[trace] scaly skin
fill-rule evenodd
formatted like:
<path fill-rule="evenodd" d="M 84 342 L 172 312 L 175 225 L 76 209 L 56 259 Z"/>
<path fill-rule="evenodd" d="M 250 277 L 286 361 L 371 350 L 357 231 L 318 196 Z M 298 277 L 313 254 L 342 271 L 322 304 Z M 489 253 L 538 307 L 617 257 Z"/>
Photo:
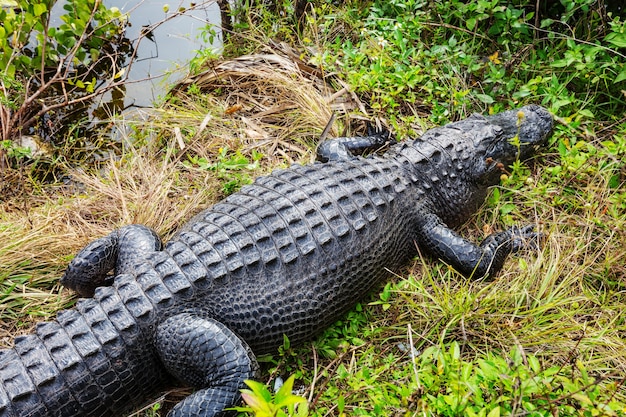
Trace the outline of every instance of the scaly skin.
<path fill-rule="evenodd" d="M 393 145 L 384 156 L 353 157 L 350 152 L 379 147 L 389 136 L 372 134 L 366 138 L 341 138 L 321 146 L 321 159 L 329 161 L 276 171 L 196 216 L 163 247 L 152 230 L 137 225 L 127 226 L 90 244 L 70 265 L 62 283 L 94 298 L 82 299 L 73 310 L 60 313 L 55 321 L 38 325 L 35 334 L 15 339 L 15 347 L 0 352 L 0 416 L 90 416 L 119 415 L 138 407 L 176 379 L 199 390 L 176 406 L 171 416 L 215 416 L 238 401 L 243 380 L 254 377 L 258 369 L 253 355 L 276 350 L 286 335 L 294 345 L 307 341 L 347 312 L 372 289 L 416 255 L 415 244 L 466 275 L 478 278 L 495 274 L 509 254 L 528 246 L 537 246 L 540 235 L 530 226 L 514 228 L 489 236 L 478 246 L 464 239 L 451 229 L 463 223 L 482 204 L 488 187 L 497 183 L 503 169 L 519 157 L 526 158 L 549 137 L 553 122 L 547 111 L 535 105 L 526 107 L 486 118 L 476 115 L 462 121 L 428 131 L 421 138 Z M 95 288 L 107 283 L 106 272 L 114 267 L 116 272 L 111 286 Z"/>

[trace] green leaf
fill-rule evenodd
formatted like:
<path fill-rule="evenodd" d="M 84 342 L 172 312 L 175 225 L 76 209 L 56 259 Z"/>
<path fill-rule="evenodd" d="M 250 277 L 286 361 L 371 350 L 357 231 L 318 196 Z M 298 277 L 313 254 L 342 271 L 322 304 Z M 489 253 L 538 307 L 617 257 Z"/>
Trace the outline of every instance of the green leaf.
<path fill-rule="evenodd" d="M 555 100 L 550 109 L 553 113 L 558 114 L 557 110 L 562 107 L 566 105 L 569 105 L 572 101 L 571 99 L 567 98 L 565 99 L 559 99 Z"/>
<path fill-rule="evenodd" d="M 40 3 L 38 4 L 34 4 L 33 7 L 33 12 L 36 17 L 38 17 L 42 15 L 47 12 L 47 9 L 46 4 Z"/>
<path fill-rule="evenodd" d="M 582 109 L 578 110 L 577 114 L 583 116 L 588 119 L 593 120 L 595 117 L 593 113 L 590 110 L 586 109 Z"/>
<path fill-rule="evenodd" d="M 566 67 L 570 65 L 572 62 L 571 60 L 561 59 L 557 60 L 555 60 L 550 63 L 550 66 L 558 68 Z"/>
<path fill-rule="evenodd" d="M 500 417 L 500 407 L 498 406 L 493 409 L 493 410 L 488 413 L 487 417 Z"/>
<path fill-rule="evenodd" d="M 610 43 L 615 46 L 619 48 L 626 48 L 626 33 L 624 33 L 612 32 L 605 37 L 605 41 Z"/>
<path fill-rule="evenodd" d="M 497 188 L 493 188 L 492 195 L 493 202 L 495 202 L 495 203 L 499 202 L 501 197 L 501 193 L 499 189 L 496 187 Z"/>
<path fill-rule="evenodd" d="M 251 409 L 257 417 L 271 417 L 275 414 L 272 406 L 268 401 L 263 401 L 263 398 L 256 395 L 252 392 L 247 390 L 242 390 L 241 396 L 244 401 Z M 248 383 L 248 381 L 245 382 Z"/>
<path fill-rule="evenodd" d="M 97 61 L 100 55 L 100 50 L 95 48 L 91 48 L 90 51 L 90 58 L 93 62 Z"/>
<path fill-rule="evenodd" d="M 16 70 L 15 65 L 11 64 L 9 64 L 9 65 L 5 70 L 5 76 L 10 79 L 15 79 L 15 74 Z"/>
<path fill-rule="evenodd" d="M 584 393 L 580 392 L 576 392 L 572 394 L 572 397 L 577 400 L 580 404 L 589 405 L 593 405 L 593 403 L 589 398 L 589 396 Z"/>
<path fill-rule="evenodd" d="M 474 95 L 483 103 L 487 104 L 491 104 L 495 102 L 495 100 L 490 96 L 485 94 L 477 93 Z"/>
<path fill-rule="evenodd" d="M 504 203 L 500 209 L 501 214 L 504 215 L 508 214 L 515 210 L 516 209 L 516 205 L 512 203 Z"/>
<path fill-rule="evenodd" d="M 458 360 L 460 357 L 460 347 L 458 343 L 456 342 L 452 342 L 450 345 L 449 350 L 449 354 L 452 359 Z"/>
<path fill-rule="evenodd" d="M 540 372 L 541 368 L 539 360 L 534 356 L 533 355 L 529 355 L 528 354 L 527 359 L 529 366 L 536 375 Z"/>
<path fill-rule="evenodd" d="M 277 395 L 275 402 L 275 406 L 278 407 L 286 407 L 298 404 L 305 403 L 306 403 L 306 399 L 297 395 L 289 394 L 289 395 L 279 398 Z"/>
<path fill-rule="evenodd" d="M 297 410 L 295 414 L 295 417 L 307 417 L 309 414 L 309 409 L 307 401 L 300 403 L 297 408 Z"/>
<path fill-rule="evenodd" d="M 466 20 L 466 27 L 470 30 L 474 30 L 474 28 L 476 25 L 476 18 L 470 18 Z"/>
<path fill-rule="evenodd" d="M 608 186 L 613 189 L 618 189 L 621 183 L 621 176 L 620 174 L 616 174 L 616 175 L 611 176 L 610 180 L 609 178 Z"/>
<path fill-rule="evenodd" d="M 271 394 L 265 385 L 256 381 L 251 380 L 244 381 L 256 396 L 262 398 L 267 402 L 271 402 Z"/>
<path fill-rule="evenodd" d="M 621 71 L 617 76 L 613 83 L 618 83 L 624 80 L 626 80 L 626 66 L 623 66 L 622 70 Z"/>

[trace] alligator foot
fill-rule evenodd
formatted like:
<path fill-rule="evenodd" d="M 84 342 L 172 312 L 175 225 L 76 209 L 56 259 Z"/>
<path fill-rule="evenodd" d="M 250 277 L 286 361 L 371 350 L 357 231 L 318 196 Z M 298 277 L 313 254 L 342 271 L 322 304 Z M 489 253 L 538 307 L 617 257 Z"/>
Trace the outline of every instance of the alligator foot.
<path fill-rule="evenodd" d="M 442 260 L 467 277 L 480 278 L 492 276 L 501 269 L 508 255 L 524 249 L 540 250 L 544 236 L 541 232 L 535 232 L 535 226 L 513 227 L 505 231 L 493 234 L 484 239 L 482 243 L 478 245 L 462 237 L 457 233 L 446 226 L 442 220 L 434 214 L 426 213 L 418 231 L 420 247 L 427 248 L 430 254 Z"/>
<path fill-rule="evenodd" d="M 167 370 L 180 381 L 199 389 L 173 408 L 168 417 L 183 417 L 199 416 L 208 417 L 218 415 L 228 408 L 236 405 L 240 398 L 240 389 L 244 387 L 244 380 L 254 378 L 258 371 L 258 365 L 250 348 L 230 330 L 220 323 L 210 318 L 206 318 L 196 314 L 184 312 L 168 318 L 157 327 L 155 343 L 158 354 Z"/>
<path fill-rule="evenodd" d="M 318 161 L 322 162 L 347 160 L 352 159 L 354 155 L 377 151 L 385 145 L 395 140 L 392 135 L 387 129 L 383 128 L 379 130 L 374 127 L 370 124 L 367 125 L 367 136 L 353 137 L 342 137 L 326 140 L 319 144 L 316 152 Z"/>
<path fill-rule="evenodd" d="M 507 238 L 511 241 L 512 248 L 511 249 L 511 253 L 515 253 L 522 250 L 533 250 L 537 251 L 541 249 L 546 237 L 544 233 L 535 231 L 535 225 L 528 225 L 521 227 L 513 227 L 501 233 L 507 234 Z"/>
<path fill-rule="evenodd" d="M 75 291 L 82 297 L 92 297 L 96 288 L 105 285 L 109 285 L 113 282 L 108 273 L 115 269 L 115 275 L 129 272 L 136 263 L 144 258 L 150 253 L 161 250 L 162 243 L 156 232 L 146 226 L 134 224 L 122 227 L 105 236 L 90 243 L 78 253 L 68 266 L 61 280 L 61 284 Z"/>

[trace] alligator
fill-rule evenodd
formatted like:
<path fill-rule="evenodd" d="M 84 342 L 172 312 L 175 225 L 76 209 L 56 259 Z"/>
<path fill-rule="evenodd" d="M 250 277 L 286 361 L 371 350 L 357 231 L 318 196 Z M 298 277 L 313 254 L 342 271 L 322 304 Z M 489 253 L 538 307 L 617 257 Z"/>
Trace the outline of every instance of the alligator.
<path fill-rule="evenodd" d="M 340 138 L 323 142 L 318 149 L 319 162 L 276 170 L 196 215 L 164 245 L 154 231 L 141 225 L 127 225 L 87 245 L 70 264 L 61 282 L 83 296 L 72 309 L 59 312 L 55 320 L 37 324 L 33 334 L 16 337 L 12 348 L 0 351 L 0 416 L 120 416 L 135 410 L 174 384 L 185 384 L 196 390 L 171 409 L 169 416 L 224 416 L 239 399 L 243 381 L 259 375 L 255 355 L 273 352 L 288 338 L 294 346 L 312 339 L 418 254 L 418 248 L 470 278 L 488 278 L 498 272 L 509 254 L 541 245 L 542 234 L 532 225 L 515 227 L 489 235 L 477 246 L 454 231 L 482 205 L 489 187 L 497 184 L 506 168 L 515 161 L 530 158 L 548 139 L 554 122 L 548 111 L 538 105 L 531 105 L 489 116 L 477 115 L 428 131 L 419 138 L 395 143 L 385 131 L 371 132 L 364 137 Z M 387 143 L 385 152 L 370 152 Z"/>

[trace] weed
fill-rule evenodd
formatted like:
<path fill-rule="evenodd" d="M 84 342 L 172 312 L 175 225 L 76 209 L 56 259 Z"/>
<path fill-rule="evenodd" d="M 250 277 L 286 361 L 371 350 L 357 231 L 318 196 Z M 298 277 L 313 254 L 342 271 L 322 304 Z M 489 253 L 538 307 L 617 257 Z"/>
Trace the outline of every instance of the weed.
<path fill-rule="evenodd" d="M 585 6 L 574 6 L 575 2 L 566 1 L 567 11 L 559 22 L 548 18 L 538 20 L 536 12 L 507 1 L 494 0 L 473 2 L 456 1 L 443 3 L 393 1 L 389 2 L 373 2 L 365 14 L 360 11 L 363 22 L 362 41 L 355 43 L 351 38 L 340 44 L 341 66 L 349 81 L 357 90 L 369 96 L 372 108 L 384 112 L 400 113 L 404 117 L 412 111 L 406 104 L 418 102 L 431 108 L 431 120 L 436 123 L 456 118 L 470 107 L 493 106 L 494 110 L 514 106 L 517 101 L 531 96 L 537 98 L 555 113 L 562 109 L 568 114 L 580 114 L 591 118 L 591 107 L 608 115 L 624 109 L 624 99 L 611 93 L 622 88 L 626 74 L 622 64 L 624 56 L 619 50 L 624 41 L 624 22 L 617 17 L 603 21 L 599 18 L 592 25 L 605 28 L 603 32 L 588 32 L 578 37 L 554 31 Z M 551 56 L 545 55 L 546 48 L 554 51 Z"/>
<path fill-rule="evenodd" d="M 251 412 L 258 417 L 305 417 L 309 414 L 305 399 L 292 393 L 295 376 L 291 376 L 283 384 L 273 396 L 264 385 L 258 382 L 249 380 L 244 383 L 251 389 L 246 389 L 242 390 L 242 397 L 247 406 L 243 407 L 236 407 L 235 410 L 242 412 Z"/>
<path fill-rule="evenodd" d="M 189 161 L 189 165 L 199 167 L 200 169 L 214 171 L 218 179 L 222 180 L 223 184 L 222 189 L 225 196 L 229 195 L 238 190 L 241 186 L 252 182 L 252 178 L 251 173 L 259 168 L 259 161 L 263 156 L 263 154 L 253 149 L 250 157 L 246 157 L 239 151 L 231 152 L 227 146 L 219 149 L 216 162 L 209 162 L 206 158 L 190 156 Z"/>
<path fill-rule="evenodd" d="M 117 8 L 108 9 L 100 3 L 92 1 L 69 2 L 63 6 L 64 14 L 60 16 L 61 24 L 55 27 L 51 26 L 51 10 L 54 2 L 42 2 L 10 1 L 8 7 L 0 7 L 0 19 L 3 23 L 0 29 L 0 66 L 3 70 L 0 80 L 0 118 L 2 125 L 0 136 L 2 140 L 14 140 L 22 134 L 32 133 L 34 125 L 45 115 L 49 117 L 55 110 L 62 111 L 76 106 L 119 86 L 121 75 L 114 74 L 114 68 L 124 65 L 131 54 L 125 46 L 128 41 L 124 36 L 126 20 Z"/>

